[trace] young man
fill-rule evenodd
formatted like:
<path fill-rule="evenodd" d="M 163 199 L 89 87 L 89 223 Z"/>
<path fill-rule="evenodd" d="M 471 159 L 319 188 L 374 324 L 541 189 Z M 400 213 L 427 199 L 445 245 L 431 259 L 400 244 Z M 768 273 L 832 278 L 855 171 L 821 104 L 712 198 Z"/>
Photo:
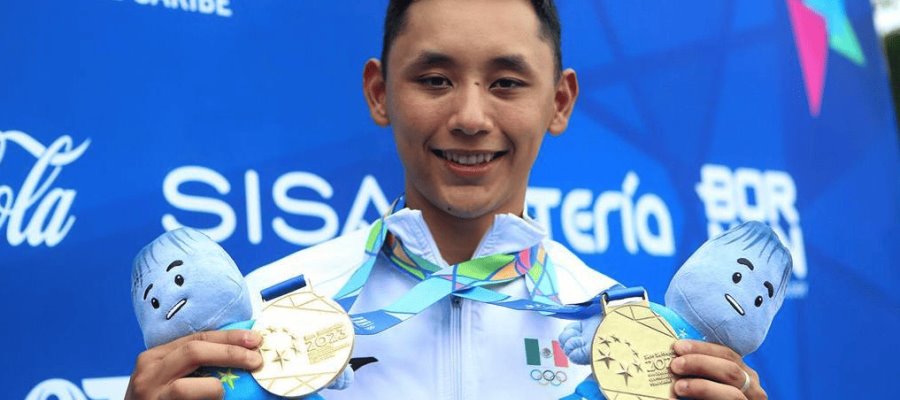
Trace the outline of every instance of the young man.
<path fill-rule="evenodd" d="M 574 70 L 561 70 L 558 20 L 551 0 L 423 0 L 390 2 L 382 60 L 369 60 L 364 67 L 364 93 L 375 123 L 392 128 L 405 174 L 405 207 L 384 219 L 389 233 L 411 253 L 441 268 L 484 255 L 510 253 L 541 245 L 555 267 L 559 302 L 570 305 L 588 300 L 615 283 L 589 268 L 559 244 L 547 239 L 545 233 L 523 213 L 528 176 L 545 134 L 559 135 L 565 130 L 579 90 Z M 327 399 L 462 398 L 494 398 L 553 399 L 567 396 L 591 371 L 556 358 L 553 343 L 568 321 L 449 296 L 388 331 L 370 336 L 357 336 L 353 357 L 376 357 L 378 361 L 358 371 L 354 383 L 344 391 L 322 391 Z M 214 378 L 183 378 L 200 364 L 254 369 L 260 365 L 259 336 L 247 331 L 205 332 L 145 351 L 139 356 L 127 397 L 137 399 L 178 398 L 197 399 L 221 396 L 223 386 Z M 765 399 L 756 374 L 731 349 L 706 343 L 679 342 L 671 370 L 682 377 L 675 386 L 678 396 L 700 399 Z M 303 272 L 321 294 L 334 295 L 365 260 L 364 248 L 368 232 L 356 232 L 297 253 L 251 273 L 247 282 L 257 290 Z M 351 312 L 376 310 L 393 303 L 419 282 L 381 254 Z M 518 298 L 529 298 L 524 277 L 490 288 Z M 538 359 L 529 358 L 528 339 L 538 346 Z M 752 378 L 742 393 L 746 375 Z"/>

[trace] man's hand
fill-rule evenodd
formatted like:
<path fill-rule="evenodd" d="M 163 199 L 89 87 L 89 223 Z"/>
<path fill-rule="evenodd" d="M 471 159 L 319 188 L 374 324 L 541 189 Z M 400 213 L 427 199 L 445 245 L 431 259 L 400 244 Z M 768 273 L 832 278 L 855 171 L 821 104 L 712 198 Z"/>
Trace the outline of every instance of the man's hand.
<path fill-rule="evenodd" d="M 147 350 L 139 355 L 125 396 L 129 400 L 166 400 L 221 399 L 224 395 L 222 383 L 214 377 L 185 377 L 201 366 L 233 367 L 248 370 L 253 370 L 261 366 L 263 361 L 258 352 L 250 350 L 259 346 L 262 338 L 256 333 L 245 330 L 224 330 L 199 332 Z"/>
<path fill-rule="evenodd" d="M 687 340 L 681 340 L 675 343 L 674 349 L 678 357 L 674 358 L 670 365 L 670 369 L 676 376 L 676 381 L 674 385 L 676 395 L 683 398 L 699 399 L 734 400 L 764 400 L 768 398 L 766 393 L 761 386 L 758 374 L 744 363 L 740 355 L 729 348 L 718 344 Z"/>

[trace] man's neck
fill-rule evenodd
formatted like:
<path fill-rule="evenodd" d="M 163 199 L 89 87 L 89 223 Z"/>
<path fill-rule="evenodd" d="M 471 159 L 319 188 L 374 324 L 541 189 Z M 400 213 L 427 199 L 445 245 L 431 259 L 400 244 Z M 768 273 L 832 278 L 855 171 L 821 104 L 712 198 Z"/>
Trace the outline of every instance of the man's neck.
<path fill-rule="evenodd" d="M 475 218 L 464 218 L 453 215 L 436 207 L 425 199 L 407 196 L 407 206 L 412 209 L 420 210 L 442 258 L 451 265 L 470 260 L 484 237 L 493 225 L 496 213 L 489 213 Z M 521 215 L 522 210 L 517 213 Z"/>
<path fill-rule="evenodd" d="M 456 217 L 434 209 L 429 210 L 428 207 L 421 209 L 423 217 L 429 229 L 441 255 L 448 264 L 453 265 L 471 259 L 482 239 L 493 224 L 493 215 L 486 215 L 478 218 L 468 219 Z"/>

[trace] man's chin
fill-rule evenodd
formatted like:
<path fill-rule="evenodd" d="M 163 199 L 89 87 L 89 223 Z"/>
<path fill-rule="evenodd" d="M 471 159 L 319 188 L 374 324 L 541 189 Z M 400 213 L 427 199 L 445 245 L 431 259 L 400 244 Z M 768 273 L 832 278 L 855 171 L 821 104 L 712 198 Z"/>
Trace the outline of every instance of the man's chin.
<path fill-rule="evenodd" d="M 461 219 L 477 219 L 483 217 L 491 212 L 478 207 L 467 207 L 463 206 L 455 205 L 455 207 L 448 207 L 443 209 L 444 212 L 449 215 Z"/>
<path fill-rule="evenodd" d="M 487 216 L 492 217 L 497 214 L 503 214 L 511 212 L 513 210 L 505 210 L 502 206 L 492 199 L 480 199 L 475 196 L 463 194 L 458 194 L 454 196 L 450 196 L 443 202 L 444 204 L 441 208 L 442 211 L 451 216 L 462 219 L 479 219 Z"/>
<path fill-rule="evenodd" d="M 494 215 L 508 213 L 521 214 L 524 203 L 524 197 L 518 202 L 509 201 L 510 195 L 504 192 L 498 193 L 483 186 L 460 186 L 446 185 L 428 188 L 428 190 L 417 191 L 415 185 L 407 185 L 407 201 L 411 207 L 425 210 L 429 209 L 449 217 L 470 220 L 488 217 L 493 218 Z M 518 205 L 518 210 L 511 209 L 509 205 L 514 203 Z"/>

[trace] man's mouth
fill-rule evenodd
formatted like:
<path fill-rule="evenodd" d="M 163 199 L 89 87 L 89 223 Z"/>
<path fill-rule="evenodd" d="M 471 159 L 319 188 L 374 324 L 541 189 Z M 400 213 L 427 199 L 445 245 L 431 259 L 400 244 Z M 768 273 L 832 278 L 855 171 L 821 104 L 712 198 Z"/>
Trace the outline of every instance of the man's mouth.
<path fill-rule="evenodd" d="M 728 302 L 735 310 L 737 312 L 742 316 L 746 314 L 744 310 L 741 306 L 731 295 L 725 293 L 725 297 Z"/>
<path fill-rule="evenodd" d="M 433 149 L 432 151 L 435 155 L 448 161 L 462 165 L 474 165 L 490 163 L 492 161 L 505 155 L 509 151 L 498 151 L 494 152 L 486 151 L 454 151 Z"/>
<path fill-rule="evenodd" d="M 186 299 L 182 299 L 174 305 L 168 312 L 166 315 L 166 320 L 168 320 L 172 318 L 176 313 L 180 311 L 185 304 L 186 306 Z"/>

